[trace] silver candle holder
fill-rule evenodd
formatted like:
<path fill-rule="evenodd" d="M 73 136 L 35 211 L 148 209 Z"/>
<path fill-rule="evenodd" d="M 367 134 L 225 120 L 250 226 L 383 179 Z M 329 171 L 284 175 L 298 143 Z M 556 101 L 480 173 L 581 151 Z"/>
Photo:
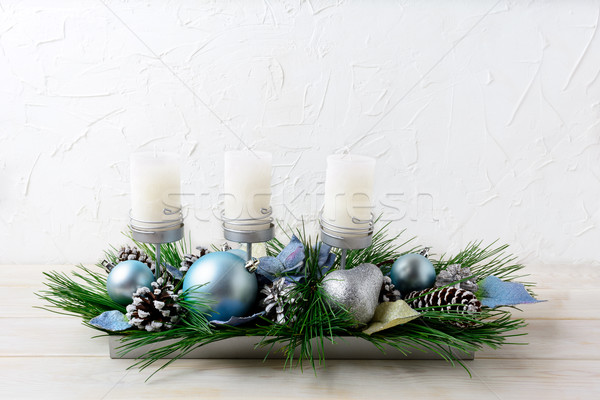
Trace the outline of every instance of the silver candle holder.
<path fill-rule="evenodd" d="M 267 208 L 260 208 L 261 215 L 257 218 L 229 218 L 225 216 L 225 210 L 221 211 L 221 217 L 225 240 L 241 243 L 245 243 L 247 247 L 247 261 L 252 259 L 252 244 L 264 242 L 271 240 L 274 236 L 274 226 L 271 207 Z M 267 224 L 267 228 L 263 227 Z"/>
<path fill-rule="evenodd" d="M 161 253 L 161 244 L 166 243 L 171 243 L 182 239 L 184 235 L 184 228 L 182 208 L 165 205 L 162 213 L 168 218 L 161 221 L 146 221 L 135 219 L 130 210 L 130 227 L 133 239 L 140 242 L 147 243 L 155 245 L 155 255 L 156 259 L 155 268 L 155 278 L 157 279 L 162 275 Z"/>
<path fill-rule="evenodd" d="M 361 249 L 370 246 L 372 242 L 374 229 L 374 217 L 371 212 L 369 220 L 363 220 L 352 216 L 352 222 L 358 226 L 354 228 L 343 227 L 326 221 L 323 216 L 323 210 L 319 215 L 319 221 L 321 232 L 321 241 L 326 244 L 341 249 L 341 269 L 345 269 L 346 265 L 347 251 L 353 249 Z"/>

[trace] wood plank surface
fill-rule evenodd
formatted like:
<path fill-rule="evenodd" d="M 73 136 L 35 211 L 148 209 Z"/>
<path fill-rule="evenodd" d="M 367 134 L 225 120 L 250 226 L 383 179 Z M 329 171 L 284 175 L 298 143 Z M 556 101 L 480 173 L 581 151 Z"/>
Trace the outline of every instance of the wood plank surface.
<path fill-rule="evenodd" d="M 142 372 L 127 369 L 132 360 L 113 360 L 109 358 L 106 338 L 90 339 L 99 333 L 83 326 L 77 318 L 65 317 L 35 308 L 44 304 L 32 294 L 43 288 L 43 272 L 48 270 L 71 271 L 74 266 L 2 265 L 6 278 L 0 284 L 0 330 L 0 399 L 39 398 L 91 399 L 240 398 L 278 399 L 291 398 L 341 398 L 345 399 L 410 398 L 453 398 L 465 396 L 486 399 L 526 399 L 537 398 L 594 399 L 600 397 L 600 311 L 597 303 L 600 293 L 596 283 L 600 277 L 600 267 L 588 265 L 530 267 L 531 280 L 539 282 L 536 293 L 548 302 L 522 307 L 523 312 L 515 311 L 515 316 L 525 318 L 530 325 L 522 331 L 529 334 L 514 340 L 530 344 L 522 346 L 509 345 L 497 350 L 486 350 L 478 352 L 474 361 L 467 362 L 472 378 L 460 367 L 453 367 L 442 361 L 356 361 L 328 360 L 325 367 L 319 367 L 316 377 L 308 367 L 303 374 L 299 369 L 284 371 L 281 360 L 179 360 L 145 384 L 145 379 L 154 371 L 154 367 Z M 568 286 L 577 281 L 576 289 Z"/>
<path fill-rule="evenodd" d="M 458 398 L 465 397 L 483 399 L 591 398 L 592 391 L 599 391 L 600 365 L 597 361 L 547 360 L 474 360 L 468 364 L 473 374 L 472 378 L 460 367 L 452 367 L 441 361 L 328 361 L 326 367 L 319 368 L 316 376 L 309 370 L 283 370 L 282 361 L 230 360 L 180 360 L 145 383 L 143 382 L 155 369 L 142 372 L 124 370 L 130 364 L 124 360 L 113 360 L 102 357 L 9 358 L 0 358 L 0 393 L 8 393 L 39 398 L 110 399 L 224 398 L 241 399 L 337 398 L 344 399 L 409 398 Z"/>

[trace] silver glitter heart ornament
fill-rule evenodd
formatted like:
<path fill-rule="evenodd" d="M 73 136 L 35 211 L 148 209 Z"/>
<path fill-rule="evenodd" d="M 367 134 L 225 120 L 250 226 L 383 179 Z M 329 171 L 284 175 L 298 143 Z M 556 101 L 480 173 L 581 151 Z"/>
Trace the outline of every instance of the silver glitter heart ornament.
<path fill-rule="evenodd" d="M 333 301 L 332 306 L 341 305 L 352 314 L 356 321 L 362 324 L 367 324 L 372 318 L 378 304 L 378 300 L 383 280 L 383 274 L 375 264 L 361 264 L 354 268 L 346 270 L 336 270 L 327 275 L 323 282 L 323 288 Z"/>

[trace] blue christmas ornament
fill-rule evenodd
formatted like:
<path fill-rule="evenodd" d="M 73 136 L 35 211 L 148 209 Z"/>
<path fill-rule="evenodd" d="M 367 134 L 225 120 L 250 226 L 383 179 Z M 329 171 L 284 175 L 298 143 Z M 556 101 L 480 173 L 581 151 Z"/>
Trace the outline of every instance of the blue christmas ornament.
<path fill-rule="evenodd" d="M 132 303 L 132 294 L 140 287 L 146 287 L 151 288 L 151 283 L 155 280 L 154 275 L 150 269 L 146 264 L 136 260 L 127 260 L 121 262 L 112 269 L 108 275 L 106 285 L 108 293 L 112 300 L 120 304 L 125 305 Z"/>
<path fill-rule="evenodd" d="M 227 252 L 234 254 L 241 258 L 245 261 L 247 257 L 247 252 L 241 249 L 229 249 L 231 250 L 227 250 Z"/>
<path fill-rule="evenodd" d="M 207 308 L 198 308 L 199 312 L 206 313 L 209 320 L 227 321 L 230 317 L 242 317 L 248 314 L 256 299 L 258 288 L 256 276 L 245 269 L 245 260 L 237 254 L 230 252 L 214 252 L 206 255 L 197 260 L 190 268 L 185 276 L 182 288 L 185 291 L 192 288 L 190 298 L 197 298 L 208 304 L 212 311 Z"/>
<path fill-rule="evenodd" d="M 402 256 L 395 261 L 392 267 L 390 274 L 392 282 L 403 296 L 413 291 L 418 291 L 432 287 L 435 282 L 436 276 L 435 269 L 432 263 L 425 257 L 419 254 L 410 253 Z"/>

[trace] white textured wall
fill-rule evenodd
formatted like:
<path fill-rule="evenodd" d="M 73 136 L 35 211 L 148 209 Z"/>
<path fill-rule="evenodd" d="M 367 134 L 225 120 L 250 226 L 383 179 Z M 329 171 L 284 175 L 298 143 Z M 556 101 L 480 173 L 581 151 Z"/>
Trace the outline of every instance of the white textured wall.
<path fill-rule="evenodd" d="M 232 1 L 106 1 L 0 1 L 0 263 L 94 262 L 108 243 L 121 244 L 128 208 L 128 153 L 141 149 L 178 151 L 184 161 L 184 191 L 193 193 L 186 222 L 197 244 L 221 240 L 221 232 L 212 211 L 222 181 L 222 151 L 244 147 L 219 118 L 251 147 L 274 152 L 274 203 L 277 217 L 293 225 L 299 217 L 314 218 L 320 202 L 326 155 L 344 149 L 378 157 L 378 210 L 393 220 L 393 230 L 406 229 L 439 252 L 452 251 L 474 239 L 499 239 L 530 262 L 597 262 L 600 233 L 600 3 L 596 1 Z"/>

